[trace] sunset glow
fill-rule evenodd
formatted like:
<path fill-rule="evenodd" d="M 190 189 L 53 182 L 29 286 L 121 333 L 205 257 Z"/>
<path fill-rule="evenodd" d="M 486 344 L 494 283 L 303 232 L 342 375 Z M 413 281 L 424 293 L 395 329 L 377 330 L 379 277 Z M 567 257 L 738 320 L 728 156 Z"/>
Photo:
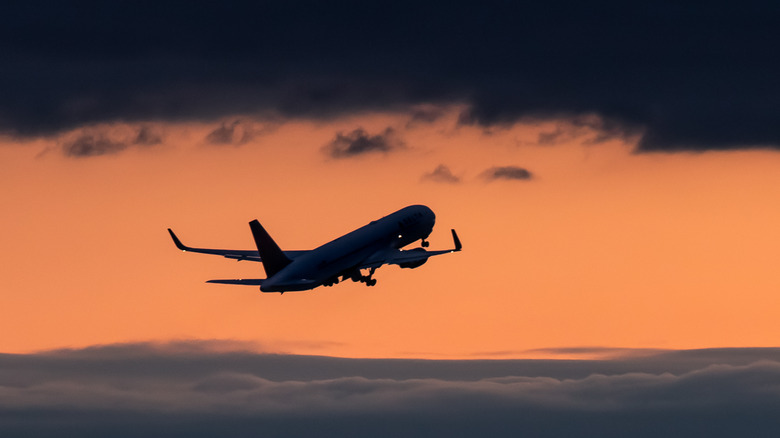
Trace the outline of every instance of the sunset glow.
<path fill-rule="evenodd" d="M 530 357 L 536 349 L 581 346 L 659 348 L 694 348 L 774 345 L 780 329 L 775 318 L 780 280 L 773 267 L 780 208 L 771 199 L 780 182 L 777 154 L 761 151 L 663 155 L 633 153 L 634 145 L 621 138 L 592 142 L 600 133 L 553 120 L 490 130 L 456 126 L 455 108 L 433 122 L 412 124 L 405 114 L 377 114 L 322 123 L 294 119 L 262 130 L 269 122 L 238 117 L 216 124 L 158 124 L 147 127 L 162 136 L 159 145 L 134 145 L 120 152 L 99 156 L 67 157 L 62 144 L 80 136 L 123 139 L 142 129 L 135 125 L 103 125 L 29 145 L 6 139 L 2 148 L 4 204 L 16 206 L 4 212 L 2 228 L 9 231 L 1 264 L 15 267 L 2 278 L 4 290 L 16 290 L 0 311 L 5 351 L 14 352 L 136 341 L 163 341 L 186 338 L 248 340 L 263 351 L 360 357 Z M 439 258 L 414 271 L 388 267 L 378 270 L 379 287 L 370 289 L 350 283 L 306 293 L 279 295 L 262 294 L 255 288 L 204 284 L 210 278 L 258 277 L 263 272 L 258 264 L 177 252 L 164 229 L 171 226 L 189 245 L 253 249 L 247 221 L 258 218 L 285 249 L 309 249 L 403 206 L 415 203 L 427 204 L 438 214 L 431 247 L 448 248 L 450 227 L 458 230 L 466 247 L 462 253 Z M 390 129 L 399 140 L 393 150 L 332 159 L 324 148 L 336 135 L 357 129 L 372 135 Z M 225 126 L 258 130 L 250 139 L 210 145 L 208 135 Z M 516 166 L 531 171 L 529 180 L 487 180 L 483 171 L 495 166 Z M 426 177 L 443 164 L 458 181 L 443 181 Z"/>
<path fill-rule="evenodd" d="M 489 437 L 772 438 L 780 435 L 780 319 L 780 272 L 776 265 L 780 236 L 780 57 L 780 10 L 776 2 L 506 1 L 264 1 L 174 2 L 166 0 L 118 2 L 28 0 L 4 4 L 0 48 L 0 437 L 102 438 L 255 436 L 293 438 L 327 437 L 418 438 Z M 292 263 L 276 249 L 309 251 L 410 205 L 421 205 Z M 179 250 L 184 247 L 254 251 L 256 235 L 270 274 L 261 263 Z M 406 250 L 419 250 L 434 212 L 436 218 L 426 252 L 384 252 L 400 221 Z M 391 262 L 355 283 L 359 267 L 373 267 L 379 257 Z"/>

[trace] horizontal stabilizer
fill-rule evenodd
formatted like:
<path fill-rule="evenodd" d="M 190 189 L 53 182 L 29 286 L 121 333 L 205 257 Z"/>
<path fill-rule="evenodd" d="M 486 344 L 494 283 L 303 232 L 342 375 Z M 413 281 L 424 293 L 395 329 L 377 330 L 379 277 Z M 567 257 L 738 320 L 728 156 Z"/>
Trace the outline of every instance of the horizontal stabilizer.
<path fill-rule="evenodd" d="M 207 283 L 226 284 L 237 285 L 260 286 L 265 279 L 217 279 L 215 280 L 208 280 Z"/>

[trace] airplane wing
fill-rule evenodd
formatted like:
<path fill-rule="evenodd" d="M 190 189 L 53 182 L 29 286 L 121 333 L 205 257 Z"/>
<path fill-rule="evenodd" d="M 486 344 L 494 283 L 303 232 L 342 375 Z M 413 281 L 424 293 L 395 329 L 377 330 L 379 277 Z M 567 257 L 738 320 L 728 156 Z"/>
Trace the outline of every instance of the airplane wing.
<path fill-rule="evenodd" d="M 461 251 L 462 245 L 454 229 L 451 229 L 454 245 L 454 249 L 429 251 L 422 248 L 416 248 L 408 250 L 403 250 L 393 249 L 377 253 L 370 257 L 361 264 L 360 269 L 377 268 L 385 264 L 396 264 L 403 268 L 415 268 L 425 263 L 430 257 L 438 255 Z"/>
<path fill-rule="evenodd" d="M 209 283 L 224 284 L 239 285 L 243 285 L 258 286 L 262 285 L 262 284 L 265 279 L 227 279 L 223 280 L 219 279 L 220 280 L 209 280 L 205 282 Z"/>
<path fill-rule="evenodd" d="M 216 255 L 220 255 L 226 258 L 238 260 L 238 261 L 245 260 L 259 262 L 263 261 L 262 260 L 257 250 L 241 250 L 219 249 L 197 248 L 184 245 L 169 227 L 168 231 L 172 238 L 177 248 L 185 252 L 191 252 Z M 299 256 L 308 251 L 304 250 L 300 250 L 298 251 L 283 251 L 285 255 L 291 259 Z"/>

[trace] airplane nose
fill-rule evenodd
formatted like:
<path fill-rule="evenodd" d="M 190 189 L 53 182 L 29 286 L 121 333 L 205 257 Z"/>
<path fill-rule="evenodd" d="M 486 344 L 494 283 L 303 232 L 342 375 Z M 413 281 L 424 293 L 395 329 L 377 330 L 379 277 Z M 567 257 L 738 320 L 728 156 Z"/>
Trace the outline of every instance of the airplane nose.
<path fill-rule="evenodd" d="M 430 223 L 432 226 L 435 222 L 435 213 L 429 207 L 425 206 L 423 206 L 425 210 L 424 214 L 426 219 L 427 219 L 426 223 Z"/>
<path fill-rule="evenodd" d="M 429 209 L 430 215 L 429 213 L 428 219 L 426 224 L 428 229 L 428 232 L 431 233 L 435 224 L 436 217 L 432 210 Z"/>

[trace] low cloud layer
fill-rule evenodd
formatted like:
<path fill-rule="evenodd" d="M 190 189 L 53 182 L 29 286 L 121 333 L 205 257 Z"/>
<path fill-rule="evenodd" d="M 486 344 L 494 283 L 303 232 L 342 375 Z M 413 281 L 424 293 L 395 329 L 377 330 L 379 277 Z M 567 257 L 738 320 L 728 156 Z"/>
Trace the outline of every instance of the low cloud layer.
<path fill-rule="evenodd" d="M 396 2 L 367 6 L 365 2 L 273 1 L 263 2 L 235 1 L 186 5 L 166 0 L 111 4 L 32 1 L 10 3 L 3 11 L 0 84 L 0 133 L 25 136 L 47 135 L 105 122 L 174 121 L 215 121 L 238 114 L 326 119 L 367 111 L 409 111 L 414 121 L 436 120 L 436 111 L 417 110 L 454 104 L 468 107 L 461 122 L 488 126 L 532 118 L 575 119 L 595 113 L 620 132 L 642 133 L 639 151 L 697 151 L 780 146 L 780 81 L 780 60 L 774 54 L 780 35 L 780 10 L 773 2 L 759 1 L 694 3 L 602 1 L 524 2 L 481 2 L 478 7 L 455 7 L 449 2 Z"/>
<path fill-rule="evenodd" d="M 277 355 L 136 344 L 26 355 L 0 355 L 0 435 L 10 436 L 16 431 L 27 431 L 26 436 L 45 436 L 56 431 L 59 436 L 129 436 L 154 431 L 156 436 L 211 436 L 215 434 L 279 436 L 310 436 L 322 427 L 341 436 L 465 436 L 478 432 L 532 434 L 544 429 L 549 437 L 596 436 L 656 437 L 660 430 L 680 431 L 676 436 L 730 436 L 739 431 L 755 436 L 771 436 L 780 430 L 775 408 L 780 401 L 780 351 L 776 349 L 698 350 L 622 356 L 609 360 L 579 361 L 532 360 L 466 361 L 374 360 Z"/>

